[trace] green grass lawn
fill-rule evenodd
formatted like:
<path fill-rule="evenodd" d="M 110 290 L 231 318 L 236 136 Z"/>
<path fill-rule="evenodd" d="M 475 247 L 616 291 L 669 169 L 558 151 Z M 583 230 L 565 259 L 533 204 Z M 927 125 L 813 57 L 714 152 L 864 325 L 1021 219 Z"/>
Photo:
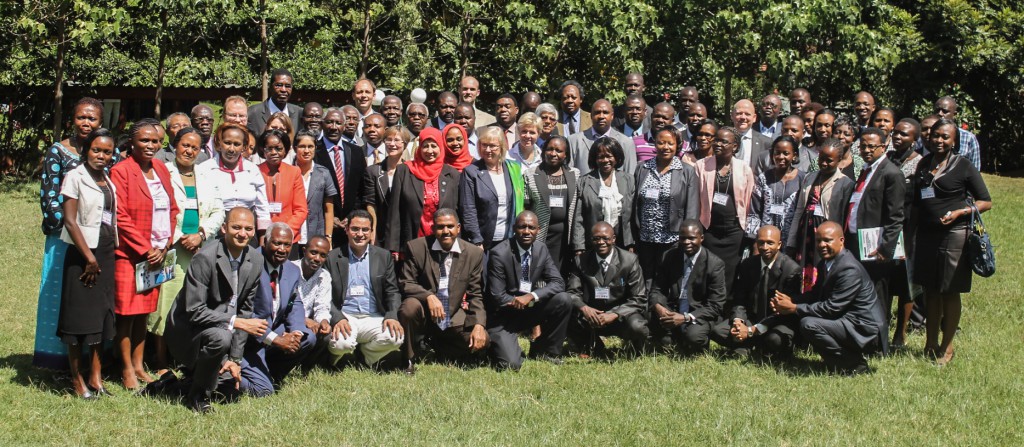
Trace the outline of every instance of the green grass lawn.
<path fill-rule="evenodd" d="M 498 373 L 486 368 L 466 370 L 427 364 L 413 377 L 356 370 L 294 374 L 277 396 L 217 406 L 214 414 L 200 417 L 178 404 L 130 395 L 111 377 L 107 383 L 115 396 L 87 403 L 70 395 L 67 382 L 31 366 L 42 242 L 34 185 L 8 188 L 0 195 L 0 258 L 6 262 L 0 274 L 0 304 L 6 324 L 0 334 L 0 445 L 234 445 L 600 445 L 1008 445 L 1020 440 L 1024 387 L 1020 290 L 1024 267 L 1013 224 L 1024 219 L 1024 180 L 986 176 L 996 207 L 985 216 L 998 251 L 998 273 L 992 279 L 975 279 L 974 292 L 966 297 L 962 329 L 956 340 L 957 356 L 951 365 L 940 369 L 922 357 L 923 333 L 912 334 L 907 352 L 870 362 L 875 373 L 850 379 L 816 373 L 817 355 L 800 356 L 794 365 L 772 367 L 707 355 L 684 361 L 664 356 L 606 362 L 571 359 L 563 367 L 529 361 L 519 373 Z"/>

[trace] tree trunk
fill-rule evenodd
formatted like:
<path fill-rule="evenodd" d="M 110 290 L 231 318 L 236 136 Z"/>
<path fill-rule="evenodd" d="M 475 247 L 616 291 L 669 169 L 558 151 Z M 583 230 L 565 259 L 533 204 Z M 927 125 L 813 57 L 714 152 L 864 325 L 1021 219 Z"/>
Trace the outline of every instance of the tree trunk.
<path fill-rule="evenodd" d="M 725 78 L 725 104 L 722 110 L 731 111 L 732 102 L 732 81 L 733 75 L 731 69 L 726 69 Z M 731 112 L 729 113 L 731 116 Z"/>
<path fill-rule="evenodd" d="M 359 78 L 364 78 L 367 76 L 368 68 L 368 62 L 370 46 L 371 16 L 370 18 L 371 8 L 371 0 L 365 0 L 364 5 L 364 19 L 363 28 L 362 51 L 359 72 Z"/>
<path fill-rule="evenodd" d="M 65 34 L 66 25 L 65 21 L 70 20 L 70 16 L 64 16 L 59 22 L 58 39 L 55 70 L 54 93 L 54 106 L 53 141 L 60 141 L 62 136 L 63 120 L 63 86 L 64 76 L 65 54 L 67 47 L 67 42 Z"/>
<path fill-rule="evenodd" d="M 165 7 L 161 12 L 161 36 L 158 51 L 158 62 L 156 82 L 156 87 L 154 113 L 155 118 L 160 119 L 161 115 L 162 99 L 162 91 L 166 68 L 165 65 L 166 54 L 169 50 L 169 46 L 167 40 L 167 28 L 168 13 Z"/>
<path fill-rule="evenodd" d="M 460 64 L 461 74 L 460 78 L 467 76 L 469 61 L 469 30 L 471 22 L 469 12 L 464 13 L 464 22 L 461 31 L 461 44 L 460 53 L 461 57 Z"/>
<path fill-rule="evenodd" d="M 268 57 L 266 9 L 265 0 L 260 0 L 260 28 L 261 50 L 261 95 L 262 101 L 267 101 L 269 94 L 269 90 Z"/>

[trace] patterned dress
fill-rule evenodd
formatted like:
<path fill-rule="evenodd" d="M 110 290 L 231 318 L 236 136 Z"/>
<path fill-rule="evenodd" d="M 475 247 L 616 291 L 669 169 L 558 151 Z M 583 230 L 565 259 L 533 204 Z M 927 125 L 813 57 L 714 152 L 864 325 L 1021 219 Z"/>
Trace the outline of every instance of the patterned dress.
<path fill-rule="evenodd" d="M 774 225 L 781 230 L 782 247 L 786 245 L 796 206 L 797 198 L 805 173 L 801 171 L 797 171 L 797 176 L 788 182 L 783 183 L 774 169 L 769 171 L 761 172 L 755 180 L 755 187 L 752 194 L 750 211 L 747 217 L 747 236 L 755 240 L 758 229 L 766 225 Z"/>
<path fill-rule="evenodd" d="M 64 177 L 80 164 L 80 157 L 57 141 L 48 149 L 44 157 L 40 194 L 40 203 L 42 215 L 42 230 L 45 236 L 44 252 L 41 275 L 36 323 L 36 329 L 33 366 L 58 370 L 68 370 L 67 347 L 57 335 L 63 281 L 64 259 L 69 246 L 59 238 L 63 225 L 63 197 L 60 193 Z"/>

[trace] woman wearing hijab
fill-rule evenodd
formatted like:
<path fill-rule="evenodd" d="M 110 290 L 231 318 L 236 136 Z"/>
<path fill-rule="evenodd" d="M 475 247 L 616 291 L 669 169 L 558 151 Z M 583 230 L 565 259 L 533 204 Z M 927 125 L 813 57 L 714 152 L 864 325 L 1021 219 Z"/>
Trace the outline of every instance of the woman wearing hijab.
<path fill-rule="evenodd" d="M 474 159 L 468 150 L 468 136 L 464 127 L 456 123 L 453 123 L 446 126 L 442 132 L 444 139 L 444 162 L 463 173 L 464 168 L 472 163 Z"/>

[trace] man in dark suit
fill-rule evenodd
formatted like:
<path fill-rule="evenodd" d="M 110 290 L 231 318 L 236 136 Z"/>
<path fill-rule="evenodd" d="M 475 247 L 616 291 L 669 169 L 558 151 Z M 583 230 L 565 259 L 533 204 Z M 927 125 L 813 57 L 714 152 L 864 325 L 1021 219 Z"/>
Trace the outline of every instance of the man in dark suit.
<path fill-rule="evenodd" d="M 449 124 L 453 123 L 455 118 L 455 110 L 458 103 L 458 98 L 452 91 L 444 91 L 439 94 L 437 101 L 437 115 L 429 120 L 427 126 L 442 129 Z"/>
<path fill-rule="evenodd" d="M 298 291 L 302 274 L 301 269 L 288 261 L 294 236 L 290 228 L 284 223 L 276 222 L 268 228 L 262 249 L 264 261 L 253 309 L 253 317 L 267 320 L 269 329 L 264 335 L 255 337 L 247 342 L 242 367 L 242 376 L 246 379 L 241 390 L 257 397 L 273 394 L 275 387 L 280 385 L 284 378 L 314 347 L 316 340 L 315 336 L 305 323 L 305 309 Z"/>
<path fill-rule="evenodd" d="M 323 166 L 330 171 L 332 179 L 339 194 L 333 198 L 335 216 L 333 224 L 328 223 L 328 232 L 332 239 L 332 244 L 338 246 L 346 243 L 345 223 L 341 216 L 347 216 L 352 210 L 361 208 L 360 191 L 366 167 L 366 159 L 362 148 L 353 145 L 342 140 L 342 133 L 345 122 L 345 118 L 340 110 L 332 108 L 328 110 L 323 122 L 324 130 L 324 137 L 318 140 L 314 160 L 316 164 Z"/>
<path fill-rule="evenodd" d="M 561 364 L 562 349 L 571 312 L 571 298 L 565 291 L 565 285 L 558 268 L 551 257 L 545 244 L 535 244 L 535 239 L 540 229 L 539 220 L 532 211 L 523 211 L 517 218 L 514 225 L 514 239 L 504 241 L 490 250 L 488 257 L 487 306 L 492 360 L 497 369 L 520 370 L 523 353 L 518 343 L 518 333 L 539 325 L 542 334 L 531 342 L 530 357 L 546 359 L 556 364 Z"/>
<path fill-rule="evenodd" d="M 780 117 L 782 110 L 782 100 L 778 95 L 770 94 L 762 98 L 758 112 L 758 119 L 754 126 L 755 130 L 773 141 L 776 138 L 781 135 L 781 122 Z"/>
<path fill-rule="evenodd" d="M 866 356 L 880 348 L 884 354 L 887 350 L 887 324 L 867 272 L 850 252 L 844 249 L 843 229 L 838 223 L 827 221 L 816 229 L 816 243 L 822 259 L 818 266 L 819 278 L 808 296 L 798 302 L 785 293 L 777 293 L 772 302 L 772 308 L 779 315 L 795 315 L 800 318 L 800 333 L 822 357 L 827 367 L 845 374 L 857 374 L 869 372 Z"/>
<path fill-rule="evenodd" d="M 758 162 L 764 152 L 770 151 L 772 140 L 759 132 L 755 132 L 753 126 L 757 118 L 753 102 L 747 99 L 740 99 L 733 107 L 731 114 L 733 125 L 740 133 L 740 144 L 734 156 L 746 162 L 751 168 L 755 177 L 761 172 Z"/>
<path fill-rule="evenodd" d="M 568 289 L 576 312 L 570 320 L 569 336 L 578 351 L 586 355 L 603 353 L 605 348 L 600 336 L 615 335 L 624 339 L 633 350 L 645 349 L 649 336 L 647 325 L 647 299 L 643 275 L 636 255 L 617 247 L 614 229 L 607 222 L 599 222 L 593 225 L 591 233 L 591 248 L 576 258 L 568 280 Z"/>
<path fill-rule="evenodd" d="M 193 380 L 185 403 L 189 408 L 202 413 L 212 411 L 211 397 L 219 382 L 234 382 L 229 388 L 239 389 L 244 381 L 241 372 L 242 357 L 248 335 L 262 336 L 268 328 L 267 320 L 251 317 L 263 260 L 261 253 L 250 248 L 249 243 L 255 234 L 255 217 L 249 209 L 239 207 L 229 211 L 221 230 L 224 235 L 220 242 L 207 245 L 194 256 L 186 274 L 185 283 L 171 307 L 164 335 L 169 351 L 176 361 L 185 366 L 184 375 Z"/>
<path fill-rule="evenodd" d="M 856 183 L 849 203 L 845 227 L 846 248 L 863 263 L 888 314 L 891 304 L 888 283 L 897 244 L 903 230 L 905 194 L 905 178 L 900 168 L 886 156 L 885 133 L 874 127 L 863 130 L 860 139 L 860 155 L 866 163 Z M 860 245 L 871 241 L 876 238 L 876 243 L 862 251 Z M 865 240 L 864 232 L 877 232 L 877 238 L 869 237 Z"/>
<path fill-rule="evenodd" d="M 567 80 L 559 88 L 561 103 L 560 120 L 557 126 L 558 134 L 567 137 L 589 129 L 592 125 L 590 113 L 581 109 L 584 95 L 584 89 L 576 80 Z M 608 118 L 609 127 L 611 123 L 611 117 Z"/>
<path fill-rule="evenodd" d="M 623 105 L 615 110 L 621 109 L 623 115 L 621 119 L 616 117 L 613 123 L 613 128 L 617 131 L 631 138 L 636 137 L 642 137 L 651 131 L 650 114 L 648 114 L 648 108 L 653 115 L 653 109 L 647 105 L 643 97 L 638 95 L 629 95 Z"/>
<path fill-rule="evenodd" d="M 289 116 L 293 129 L 300 129 L 300 118 L 302 114 L 302 108 L 297 105 L 288 103 L 293 92 L 293 77 L 288 70 L 280 68 L 274 70 L 271 74 L 271 95 L 266 101 L 250 106 L 248 110 L 248 128 L 253 134 L 258 136 L 262 134 L 270 117 L 277 112 L 283 112 Z"/>
<path fill-rule="evenodd" d="M 656 345 L 664 349 L 674 345 L 678 353 L 691 354 L 707 350 L 710 331 L 720 318 L 727 297 L 725 270 L 725 265 L 715 254 L 702 249 L 703 228 L 698 220 L 688 219 L 680 224 L 680 238 L 677 246 L 666 252 L 658 269 L 654 276 L 649 297 L 652 309 L 651 331 Z"/>
<path fill-rule="evenodd" d="M 406 374 L 415 372 L 416 348 L 422 336 L 438 354 L 446 358 L 471 360 L 483 353 L 488 344 L 487 319 L 482 293 L 483 249 L 459 238 L 460 228 L 457 213 L 452 208 L 441 208 L 433 214 L 433 235 L 410 240 L 404 248 L 399 284 L 404 299 L 399 309 L 399 320 L 405 330 L 404 355 L 407 361 Z"/>
<path fill-rule="evenodd" d="M 623 149 L 624 161 L 621 169 L 632 176 L 636 170 L 637 162 L 635 145 L 631 137 L 628 137 L 611 127 L 612 113 L 612 107 L 610 102 L 604 99 L 599 99 L 592 105 L 592 113 L 587 117 L 593 119 L 593 125 L 587 129 L 567 137 L 569 145 L 569 163 L 582 172 L 588 172 L 592 169 L 588 166 L 589 150 L 596 140 L 606 137 L 615 139 Z"/>
<path fill-rule="evenodd" d="M 792 354 L 794 337 L 798 329 L 798 318 L 774 316 L 770 309 L 770 302 L 777 290 L 789 296 L 797 296 L 801 290 L 802 273 L 799 264 L 781 252 L 781 229 L 769 225 L 760 228 L 757 233 L 756 246 L 760 255 L 749 257 L 741 262 L 733 290 L 732 310 L 726 319 L 714 326 L 710 337 L 717 343 L 733 350 L 737 355 L 744 356 L 753 348 L 767 356 L 777 355 L 787 356 Z"/>
<path fill-rule="evenodd" d="M 404 331 L 398 320 L 398 311 L 402 300 L 398 285 L 393 260 L 389 251 L 369 244 L 372 231 L 372 217 L 366 210 L 354 210 L 349 214 L 347 227 L 348 243 L 332 250 L 328 255 L 326 267 L 331 276 L 331 314 L 332 334 L 328 349 L 331 355 L 330 363 L 336 364 L 343 356 L 354 352 L 358 346 L 367 366 L 377 368 L 387 355 L 400 349 L 404 341 Z"/>
<path fill-rule="evenodd" d="M 645 85 L 644 79 L 642 74 L 637 72 L 633 72 L 626 75 L 624 82 L 624 90 L 628 101 L 624 104 L 615 108 L 614 114 L 613 127 L 629 136 L 633 135 L 623 130 L 623 126 L 627 120 L 627 110 L 630 106 L 628 99 L 631 96 L 636 95 L 643 101 L 642 108 L 642 121 L 636 122 L 634 126 L 631 126 L 633 130 L 640 130 L 642 125 L 642 131 L 649 131 L 651 127 L 651 117 L 653 114 L 653 108 L 647 105 L 644 99 Z"/>

